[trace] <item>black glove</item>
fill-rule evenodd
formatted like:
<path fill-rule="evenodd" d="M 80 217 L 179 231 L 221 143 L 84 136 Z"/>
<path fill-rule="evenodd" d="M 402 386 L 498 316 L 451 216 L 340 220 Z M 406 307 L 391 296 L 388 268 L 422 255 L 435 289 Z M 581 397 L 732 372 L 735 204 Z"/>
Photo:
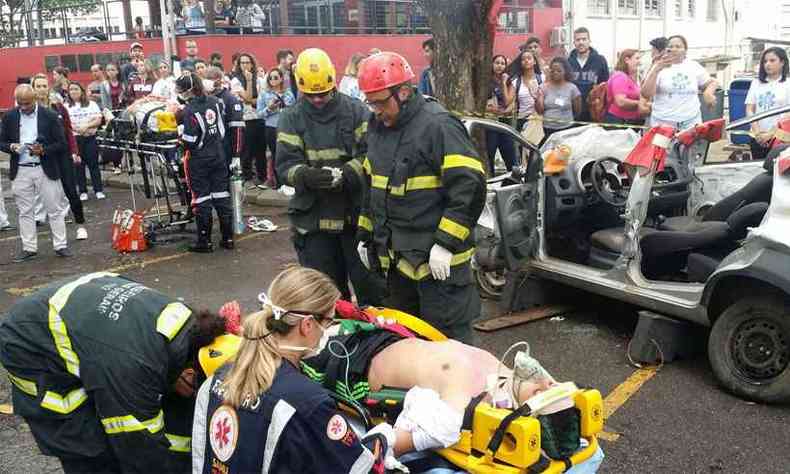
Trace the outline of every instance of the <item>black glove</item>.
<path fill-rule="evenodd" d="M 361 186 L 360 179 L 358 175 L 354 169 L 348 164 L 344 164 L 341 169 L 342 171 L 343 185 L 343 189 L 344 189 L 350 192 L 355 192 L 359 190 Z"/>
<path fill-rule="evenodd" d="M 302 169 L 299 176 L 302 184 L 304 187 L 314 189 L 329 189 L 332 187 L 333 179 L 332 172 L 326 169 L 310 167 L 307 167 Z"/>

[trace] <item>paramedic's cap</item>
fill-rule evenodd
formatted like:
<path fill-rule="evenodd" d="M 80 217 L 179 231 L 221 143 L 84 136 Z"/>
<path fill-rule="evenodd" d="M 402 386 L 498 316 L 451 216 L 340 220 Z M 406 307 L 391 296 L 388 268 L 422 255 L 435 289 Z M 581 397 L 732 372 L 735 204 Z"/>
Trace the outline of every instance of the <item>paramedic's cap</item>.
<path fill-rule="evenodd" d="M 142 44 L 138 42 L 134 42 L 130 45 L 129 50 L 130 52 L 136 48 L 138 48 L 142 50 L 144 49 Z"/>

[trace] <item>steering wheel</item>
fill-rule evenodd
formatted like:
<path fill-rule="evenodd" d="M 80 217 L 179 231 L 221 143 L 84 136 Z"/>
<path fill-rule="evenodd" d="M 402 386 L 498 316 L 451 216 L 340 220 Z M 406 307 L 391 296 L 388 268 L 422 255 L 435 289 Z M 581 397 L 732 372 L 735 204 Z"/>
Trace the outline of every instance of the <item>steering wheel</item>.
<path fill-rule="evenodd" d="M 626 204 L 630 190 L 630 182 L 629 178 L 621 173 L 623 162 L 613 157 L 605 157 L 597 160 L 593 163 L 591 173 L 591 181 L 594 189 L 600 198 L 605 202 L 615 207 L 622 207 Z"/>

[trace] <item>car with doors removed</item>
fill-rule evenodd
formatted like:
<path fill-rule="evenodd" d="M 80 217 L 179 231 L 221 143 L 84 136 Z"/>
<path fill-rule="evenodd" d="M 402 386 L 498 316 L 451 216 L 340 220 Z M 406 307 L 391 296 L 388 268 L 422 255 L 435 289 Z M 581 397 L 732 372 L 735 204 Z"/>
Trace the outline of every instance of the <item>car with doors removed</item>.
<path fill-rule="evenodd" d="M 608 157 L 600 138 L 588 141 L 587 153 L 561 147 L 595 128 L 582 127 L 553 135 L 540 151 L 507 125 L 486 119 L 467 118 L 464 124 L 474 138 L 483 132 L 507 134 L 517 148 L 522 163 L 512 171 L 489 180 L 489 199 L 476 230 L 477 249 L 473 266 L 482 292 L 501 297 L 506 310 L 515 310 L 535 304 L 539 291 L 528 282 L 541 282 L 561 288 L 574 287 L 641 307 L 659 314 L 711 328 L 707 351 L 715 376 L 725 388 L 742 397 L 763 402 L 790 402 L 790 151 L 780 155 L 781 146 L 764 162 L 711 163 L 707 161 L 708 144 L 722 137 L 723 119 L 678 132 L 671 129 L 652 129 L 627 153 Z M 786 106 L 730 124 L 728 129 L 790 110 Z"/>

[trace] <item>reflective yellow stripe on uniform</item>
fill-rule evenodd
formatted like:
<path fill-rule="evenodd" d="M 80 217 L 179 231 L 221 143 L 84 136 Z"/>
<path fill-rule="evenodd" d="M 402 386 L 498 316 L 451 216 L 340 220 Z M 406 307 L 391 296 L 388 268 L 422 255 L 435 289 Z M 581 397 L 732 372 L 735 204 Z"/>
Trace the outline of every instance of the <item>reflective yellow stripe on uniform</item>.
<path fill-rule="evenodd" d="M 358 218 L 358 224 L 357 222 L 358 227 L 367 230 L 367 231 L 372 232 L 373 231 L 373 227 L 372 222 L 367 216 L 361 215 Z"/>
<path fill-rule="evenodd" d="M 192 313 L 190 309 L 180 302 L 174 302 L 167 305 L 160 314 L 157 319 L 156 330 L 161 334 L 171 341 L 185 324 Z"/>
<path fill-rule="evenodd" d="M 169 433 L 165 433 L 165 436 L 171 444 L 169 450 L 176 452 L 187 453 L 191 453 L 191 437 L 175 435 Z"/>
<path fill-rule="evenodd" d="M 342 156 L 346 155 L 345 151 L 335 148 L 330 149 L 314 150 L 306 150 L 307 157 L 310 162 L 319 162 L 326 161 L 339 160 Z"/>
<path fill-rule="evenodd" d="M 298 148 L 303 149 L 304 147 L 303 140 L 298 135 L 294 134 L 290 134 L 282 132 L 279 132 L 277 136 L 277 141 L 280 142 L 291 145 Z"/>
<path fill-rule="evenodd" d="M 64 396 L 54 392 L 48 391 L 45 394 L 40 405 L 42 407 L 61 414 L 66 414 L 70 413 L 76 409 L 87 400 L 88 396 L 84 388 L 80 388 L 71 391 Z"/>
<path fill-rule="evenodd" d="M 371 173 L 371 165 L 369 160 L 367 157 L 363 160 L 362 165 L 362 166 L 366 173 L 370 175 Z"/>
<path fill-rule="evenodd" d="M 439 230 L 451 235 L 462 241 L 466 240 L 470 233 L 470 229 L 446 217 L 442 217 L 439 224 Z"/>
<path fill-rule="evenodd" d="M 403 258 L 400 258 L 396 266 L 397 269 L 406 276 L 414 280 L 421 280 L 430 275 L 430 266 L 426 263 L 420 264 L 416 269 L 407 261 Z M 462 264 L 470 260 L 475 251 L 474 247 L 466 251 L 457 254 L 453 254 L 450 264 L 454 266 Z"/>
<path fill-rule="evenodd" d="M 67 371 L 73 375 L 79 377 L 80 373 L 79 365 L 80 361 L 72 346 L 65 323 L 61 317 L 60 313 L 67 303 L 70 296 L 77 287 L 98 278 L 109 276 L 117 276 L 117 274 L 106 272 L 98 272 L 86 275 L 63 286 L 58 289 L 49 300 L 49 308 L 48 325 L 54 341 L 57 350 L 64 362 Z"/>
<path fill-rule="evenodd" d="M 347 162 L 347 163 L 354 171 L 358 176 L 363 177 L 364 177 L 364 171 L 361 162 L 357 159 L 352 159 Z"/>
<path fill-rule="evenodd" d="M 338 231 L 343 230 L 345 224 L 344 220 L 326 219 L 319 219 L 319 230 L 329 230 Z"/>
<path fill-rule="evenodd" d="M 160 410 L 157 416 L 149 420 L 140 421 L 132 415 L 119 416 L 101 419 L 106 434 L 116 434 L 126 432 L 133 432 L 145 429 L 152 433 L 158 433 L 164 426 L 164 421 L 163 412 Z"/>
<path fill-rule="evenodd" d="M 12 384 L 16 386 L 20 390 L 25 393 L 36 398 L 37 394 L 37 388 L 35 382 L 18 377 L 8 373 L 8 376 Z"/>
<path fill-rule="evenodd" d="M 386 176 L 378 175 L 371 175 L 371 186 L 374 188 L 385 190 L 387 189 L 388 179 L 390 179 Z"/>
<path fill-rule="evenodd" d="M 388 256 L 379 256 L 379 262 L 382 269 L 386 271 L 390 268 L 391 260 Z"/>
<path fill-rule="evenodd" d="M 355 129 L 354 133 L 357 142 L 358 142 L 362 139 L 363 135 L 367 132 L 368 128 L 368 122 L 366 121 L 362 123 Z"/>
<path fill-rule="evenodd" d="M 300 169 L 306 166 L 307 165 L 302 164 L 298 164 L 290 168 L 289 169 L 287 173 L 287 182 L 294 186 L 296 185 L 295 180 L 296 174 L 299 170 Z"/>
<path fill-rule="evenodd" d="M 430 175 L 432 176 L 418 176 L 408 179 L 405 185 L 390 188 L 390 194 L 398 196 L 404 196 L 406 192 L 419 190 L 434 189 L 440 188 L 442 185 L 439 177 Z"/>
<path fill-rule="evenodd" d="M 445 155 L 442 166 L 442 171 L 452 168 L 463 167 L 469 168 L 485 175 L 483 168 L 482 162 L 478 159 L 463 155 L 455 154 L 450 155 Z"/>

